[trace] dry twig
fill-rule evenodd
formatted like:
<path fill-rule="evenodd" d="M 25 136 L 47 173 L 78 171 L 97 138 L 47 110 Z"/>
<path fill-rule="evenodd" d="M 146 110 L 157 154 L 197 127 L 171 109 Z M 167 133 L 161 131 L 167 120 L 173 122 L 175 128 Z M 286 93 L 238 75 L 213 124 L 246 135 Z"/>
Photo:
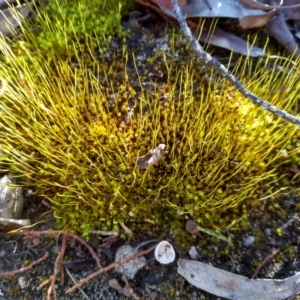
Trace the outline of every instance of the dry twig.
<path fill-rule="evenodd" d="M 54 266 L 54 273 L 47 281 L 46 279 L 47 284 L 50 283 L 50 285 L 47 292 L 47 300 L 49 300 L 51 299 L 51 295 L 52 293 L 55 300 L 57 299 L 57 295 L 55 286 L 55 282 L 58 274 L 61 273 L 61 284 L 63 284 L 64 276 L 63 268 L 62 263 L 62 259 L 64 255 L 66 247 L 66 235 L 63 235 L 62 238 L 63 238 L 61 248 L 57 257 L 56 258 Z M 44 286 L 46 285 L 41 284 Z M 40 284 L 39 288 L 41 286 Z"/>
<path fill-rule="evenodd" d="M 258 274 L 263 266 L 267 264 L 271 259 L 273 259 L 274 256 L 280 252 L 280 251 L 281 250 L 278 249 L 274 250 L 268 255 L 263 259 L 263 261 L 259 264 L 251 277 L 251 279 L 254 279 Z"/>
<path fill-rule="evenodd" d="M 13 276 L 13 275 L 22 273 L 27 271 L 31 269 L 36 265 L 40 263 L 48 258 L 49 254 L 47 251 L 44 256 L 43 256 L 37 260 L 33 262 L 27 266 L 16 270 L 3 272 L 0 272 L 0 277 L 7 276 Z"/>
<path fill-rule="evenodd" d="M 91 246 L 88 245 L 84 239 L 79 236 L 75 234 L 70 233 L 65 231 L 53 230 L 35 231 L 25 230 L 21 230 L 23 231 L 19 231 L 11 233 L 9 234 L 20 234 L 25 236 L 32 235 L 40 236 L 41 235 L 49 235 L 54 234 L 52 235 L 60 234 L 72 237 L 73 238 L 78 241 L 86 247 L 96 262 L 98 268 L 102 268 L 99 257 L 97 255 L 94 251 Z"/>
<path fill-rule="evenodd" d="M 54 274 L 48 279 L 39 285 L 37 289 L 39 290 L 46 286 L 46 285 L 50 284 L 47 294 L 47 299 L 50 299 L 51 294 L 53 294 L 55 299 L 57 299 L 55 288 L 55 281 L 58 273 L 62 274 L 62 260 L 66 247 L 66 236 L 69 236 L 77 240 L 81 243 L 87 247 L 92 256 L 96 261 L 99 269 L 85 278 L 80 280 L 77 284 L 70 288 L 66 292 L 67 294 L 72 292 L 76 289 L 79 288 L 93 278 L 101 274 L 119 266 L 131 260 L 149 253 L 155 249 L 156 245 L 153 246 L 148 249 L 135 254 L 129 256 L 104 268 L 101 266 L 100 261 L 93 249 L 81 238 L 74 234 L 63 231 L 55 230 L 33 231 L 27 231 L 23 231 L 15 232 L 9 234 L 20 234 L 25 236 L 34 235 L 38 236 L 48 234 L 63 234 L 63 239 L 61 249 L 56 259 L 54 267 Z M 48 257 L 48 253 L 46 253 L 45 256 L 34 262 L 28 266 L 19 270 L 12 271 L 0 273 L 0 276 L 12 275 L 23 272 L 30 269 L 35 265 L 44 260 Z M 63 281 L 63 274 L 61 279 Z"/>
<path fill-rule="evenodd" d="M 97 276 L 114 268 L 118 267 L 123 264 L 138 257 L 142 256 L 149 253 L 155 249 L 156 245 L 154 245 L 148 249 L 133 255 L 131 255 L 117 262 L 113 263 L 106 267 L 96 271 L 85 278 L 80 280 L 77 284 L 70 288 L 66 291 L 66 294 L 68 294 L 72 292 L 76 289 L 81 287 L 82 285 L 86 283 L 93 278 Z"/>
<path fill-rule="evenodd" d="M 213 66 L 216 70 L 230 82 L 247 98 L 253 103 L 258 106 L 289 122 L 300 126 L 300 119 L 290 114 L 285 111 L 280 109 L 261 99 L 254 94 L 243 85 L 239 79 L 229 72 L 227 68 L 205 51 L 204 50 L 192 34 L 189 28 L 178 4 L 178 0 L 171 0 L 172 5 L 175 16 L 180 25 L 182 31 L 192 47 L 196 53 L 205 64 Z"/>
<path fill-rule="evenodd" d="M 68 268 L 65 269 L 67 273 L 75 285 L 77 282 L 74 277 L 73 277 L 71 273 L 68 269 Z M 90 299 L 82 289 L 79 289 L 81 293 L 85 299 L 90 300 Z"/>

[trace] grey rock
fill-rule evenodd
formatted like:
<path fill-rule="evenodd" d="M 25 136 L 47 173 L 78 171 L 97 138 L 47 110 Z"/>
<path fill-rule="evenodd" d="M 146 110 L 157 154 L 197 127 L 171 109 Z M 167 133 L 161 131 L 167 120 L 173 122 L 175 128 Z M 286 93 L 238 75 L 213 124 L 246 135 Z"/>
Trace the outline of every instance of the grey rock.
<path fill-rule="evenodd" d="M 10 219 L 20 219 L 24 208 L 24 199 L 21 187 L 16 186 L 16 181 L 10 175 L 4 175 L 0 180 L 0 217 Z"/>
<path fill-rule="evenodd" d="M 189 253 L 190 257 L 191 257 L 191 259 L 195 260 L 199 258 L 199 255 L 197 250 L 195 246 L 191 246 L 191 247 L 188 253 Z"/>
<path fill-rule="evenodd" d="M 120 267 L 115 268 L 115 271 L 122 274 L 123 275 L 128 279 L 134 279 L 135 276 L 138 271 L 146 265 L 146 261 L 145 257 L 141 256 L 121 265 Z M 129 245 L 125 245 L 117 249 L 117 251 L 115 257 L 115 262 L 117 262 L 129 256 L 134 254 L 134 248 Z"/>
<path fill-rule="evenodd" d="M 254 242 L 255 241 L 255 237 L 251 235 L 249 236 L 247 236 L 243 241 L 243 245 L 247 247 L 251 246 Z"/>

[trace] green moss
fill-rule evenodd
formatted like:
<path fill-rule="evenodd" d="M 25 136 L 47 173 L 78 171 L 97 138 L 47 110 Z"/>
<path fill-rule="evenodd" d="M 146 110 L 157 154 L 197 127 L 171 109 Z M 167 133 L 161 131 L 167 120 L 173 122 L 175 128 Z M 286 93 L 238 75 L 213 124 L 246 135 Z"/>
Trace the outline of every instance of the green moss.
<path fill-rule="evenodd" d="M 34 23 L 24 24 L 23 31 L 26 36 L 26 40 L 20 40 L 14 45 L 16 50 L 19 54 L 31 52 L 36 54 L 40 52 L 49 59 L 51 60 L 56 56 L 67 56 L 70 58 L 76 51 L 82 53 L 95 53 L 96 48 L 101 54 L 108 50 L 113 39 L 117 37 L 121 39 L 126 39 L 127 35 L 127 31 L 121 25 L 121 17 L 129 13 L 134 6 L 134 1 L 130 0 L 121 1 L 117 0 L 110 1 L 82 0 L 65 0 L 61 1 L 55 0 L 49 0 L 46 5 L 43 1 L 37 1 L 32 11 L 33 13 Z M 28 34 L 29 30 L 33 34 Z"/>
<path fill-rule="evenodd" d="M 94 56 L 92 51 L 83 55 L 80 49 L 81 31 L 75 31 L 63 55 L 56 55 L 55 60 L 43 55 L 18 56 L 4 38 L 0 41 L 5 57 L 0 64 L 0 77 L 7 82 L 7 88 L 0 104 L 1 169 L 9 168 L 23 184 L 34 188 L 37 193 L 49 199 L 53 206 L 58 227 L 88 235 L 89 229 L 119 230 L 119 222 L 123 222 L 131 229 L 159 228 L 163 235 L 172 229 L 183 241 L 186 236 L 183 227 L 185 214 L 194 217 L 201 227 L 218 231 L 225 230 L 234 225 L 234 229 L 248 226 L 247 215 L 251 209 L 260 205 L 261 198 L 281 190 L 273 190 L 273 182 L 278 180 L 277 167 L 290 158 L 284 158 L 281 151 L 290 145 L 297 128 L 280 120 L 249 103 L 222 78 L 217 77 L 209 87 L 204 76 L 200 76 L 200 67 L 194 59 L 183 59 L 179 62 L 162 54 L 157 54 L 155 68 L 160 76 L 160 81 L 150 81 L 147 73 L 141 74 L 129 65 L 137 65 L 123 45 L 110 53 L 111 60 Z M 249 88 L 267 100 L 285 109 L 293 110 L 293 101 L 300 94 L 297 73 L 291 73 L 288 79 L 263 65 L 252 66 L 253 60 L 238 61 L 235 72 L 241 75 Z M 137 159 L 163 142 L 166 146 L 165 153 L 159 163 L 143 171 L 137 167 Z M 56 28 L 47 18 L 47 13 L 41 15 L 44 31 L 55 35 L 65 28 L 61 22 Z M 29 32 L 22 37 L 24 43 L 36 39 L 33 45 L 39 44 L 39 37 Z M 281 87 L 285 79 L 285 89 L 279 94 L 273 91 Z M 289 152 L 290 157 L 297 151 L 291 146 Z M 264 183 L 264 194 L 260 192 Z M 58 14 L 65 15 L 64 9 Z M 69 62 L 76 60 L 76 65 Z"/>
<path fill-rule="evenodd" d="M 297 251 L 295 250 L 295 246 L 290 245 L 290 246 L 283 247 L 285 248 L 282 251 L 286 258 L 286 259 L 291 260 L 295 258 L 296 256 L 297 258 Z"/>

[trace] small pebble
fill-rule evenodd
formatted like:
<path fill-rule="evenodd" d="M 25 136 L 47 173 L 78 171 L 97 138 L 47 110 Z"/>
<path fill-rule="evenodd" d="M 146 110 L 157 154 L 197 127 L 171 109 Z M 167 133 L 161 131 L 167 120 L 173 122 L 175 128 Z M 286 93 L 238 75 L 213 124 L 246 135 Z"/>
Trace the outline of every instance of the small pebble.
<path fill-rule="evenodd" d="M 195 246 L 191 246 L 191 247 L 188 253 L 189 253 L 189 254 L 191 258 L 191 259 L 195 260 L 199 258 L 199 256 L 198 251 L 197 251 Z"/>
<path fill-rule="evenodd" d="M 24 278 L 26 277 L 19 277 L 18 279 L 18 283 L 21 289 L 26 289 L 29 285 L 28 281 Z"/>
<path fill-rule="evenodd" d="M 138 271 L 146 265 L 146 258 L 142 256 L 141 256 L 127 262 L 116 268 L 115 267 L 116 272 L 120 273 L 126 277 L 128 279 L 134 279 L 135 276 Z M 115 258 L 115 262 L 117 262 L 125 258 L 134 254 L 134 248 L 129 245 L 126 245 L 119 247 L 116 253 Z"/>
<path fill-rule="evenodd" d="M 25 197 L 29 198 L 30 197 L 33 195 L 33 190 L 29 189 L 25 190 L 24 193 Z"/>
<path fill-rule="evenodd" d="M 268 236 L 271 236 L 271 229 L 270 228 L 266 228 L 265 230 L 265 234 Z"/>
<path fill-rule="evenodd" d="M 254 242 L 255 241 L 255 237 L 251 235 L 247 237 L 243 240 L 243 245 L 247 247 L 251 246 Z"/>
<path fill-rule="evenodd" d="M 189 234 L 195 235 L 199 234 L 199 231 L 197 227 L 199 225 L 192 219 L 188 219 L 186 222 L 185 228 L 187 232 L 191 233 Z"/>

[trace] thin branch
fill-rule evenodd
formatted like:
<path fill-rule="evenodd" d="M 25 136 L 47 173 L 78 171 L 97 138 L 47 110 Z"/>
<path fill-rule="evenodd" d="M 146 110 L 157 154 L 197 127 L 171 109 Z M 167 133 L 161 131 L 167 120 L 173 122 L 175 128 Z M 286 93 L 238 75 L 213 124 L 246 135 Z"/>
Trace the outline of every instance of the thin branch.
<path fill-rule="evenodd" d="M 65 231 L 55 230 L 32 231 L 28 230 L 20 230 L 22 231 L 18 231 L 9 233 L 10 234 L 18 234 L 26 236 L 31 235 L 37 235 L 35 236 L 54 234 L 54 235 L 59 234 L 61 234 L 69 236 L 80 242 L 82 244 L 87 248 L 91 255 L 95 260 L 98 268 L 102 268 L 99 257 L 97 255 L 91 246 L 87 244 L 85 240 L 79 236 L 75 234 L 70 233 Z"/>
<path fill-rule="evenodd" d="M 47 251 L 44 256 L 43 256 L 37 260 L 33 262 L 27 266 L 16 270 L 3 272 L 0 272 L 0 277 L 5 276 L 12 276 L 16 274 L 22 273 L 31 269 L 36 265 L 40 263 L 48 258 L 49 254 Z"/>
<path fill-rule="evenodd" d="M 259 264 L 251 277 L 251 279 L 257 278 L 256 277 L 260 271 L 263 266 L 267 264 L 270 260 L 274 258 L 274 256 L 278 254 L 281 251 L 278 249 L 274 249 L 276 250 L 273 250 L 270 254 L 266 256 L 260 264 Z"/>
<path fill-rule="evenodd" d="M 54 300 L 57 300 L 57 294 L 55 286 L 55 282 L 58 274 L 61 273 L 61 283 L 63 286 L 63 281 L 64 275 L 63 270 L 62 261 L 66 248 L 66 235 L 62 235 L 62 240 L 63 238 L 61 248 L 56 258 L 54 266 L 54 273 L 51 277 L 50 284 L 47 293 L 47 300 L 49 300 L 51 299 L 51 295 L 53 294 Z M 45 281 L 49 282 L 48 280 Z"/>
<path fill-rule="evenodd" d="M 77 285 L 77 282 L 74 277 L 73 277 L 71 273 L 68 269 L 69 268 L 65 268 L 66 271 L 69 276 L 75 285 L 76 283 Z M 90 299 L 84 292 L 80 287 L 79 290 L 85 299 L 90 300 Z"/>
<path fill-rule="evenodd" d="M 93 278 L 99 275 L 112 269 L 113 268 L 118 267 L 123 264 L 138 257 L 142 256 L 146 254 L 147 254 L 155 249 L 156 245 L 155 245 L 143 251 L 136 254 L 131 255 L 117 262 L 113 263 L 108 266 L 98 270 L 97 271 L 82 279 L 75 285 L 67 290 L 66 289 L 66 294 L 68 294 L 72 292 L 76 289 L 81 287 L 82 285 L 86 283 Z"/>
<path fill-rule="evenodd" d="M 45 287 L 46 286 L 50 283 L 51 283 L 52 278 L 52 274 L 51 277 L 46 280 L 40 284 L 37 288 L 38 291 Z"/>
<path fill-rule="evenodd" d="M 236 87 L 241 93 L 243 95 L 256 105 L 293 124 L 300 126 L 300 119 L 280 109 L 261 99 L 254 94 L 246 88 L 244 86 L 239 79 L 229 72 L 227 68 L 219 62 L 206 52 L 204 50 L 192 34 L 180 9 L 178 4 L 178 0 L 171 0 L 172 5 L 175 16 L 180 25 L 181 29 L 192 47 L 196 53 L 201 59 L 204 63 L 208 65 L 212 65 L 216 70 Z"/>

